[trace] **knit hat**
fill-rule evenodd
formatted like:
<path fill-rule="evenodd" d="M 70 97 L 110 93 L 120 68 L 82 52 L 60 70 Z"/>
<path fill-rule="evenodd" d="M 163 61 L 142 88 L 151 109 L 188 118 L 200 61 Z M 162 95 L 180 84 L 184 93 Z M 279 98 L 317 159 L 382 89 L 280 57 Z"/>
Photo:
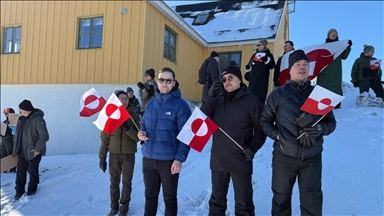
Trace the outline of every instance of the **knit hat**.
<path fill-rule="evenodd" d="M 31 102 L 30 101 L 25 99 L 26 100 L 24 100 L 19 104 L 19 108 L 26 111 L 33 111 L 34 109 L 34 108 Z"/>
<path fill-rule="evenodd" d="M 329 38 L 329 37 L 332 32 L 336 32 L 338 34 L 337 30 L 335 28 L 331 28 L 328 32 L 327 34 L 327 38 Z"/>
<path fill-rule="evenodd" d="M 296 50 L 292 52 L 289 56 L 289 64 L 288 71 L 290 72 L 291 67 L 298 61 L 303 60 L 307 60 L 305 61 L 309 62 L 309 60 L 304 51 L 302 50 Z"/>
<path fill-rule="evenodd" d="M 364 47 L 363 51 L 365 54 L 375 49 L 372 45 L 368 45 L 366 44 L 362 47 Z"/>
<path fill-rule="evenodd" d="M 236 62 L 233 60 L 232 59 L 229 63 L 229 66 L 237 66 Z"/>
<path fill-rule="evenodd" d="M 125 91 L 121 90 L 115 90 L 115 92 L 114 92 L 118 98 L 120 94 L 124 94 L 127 95 L 127 93 Z"/>
<path fill-rule="evenodd" d="M 146 69 L 145 74 L 149 75 L 153 80 L 155 77 L 155 70 L 152 68 L 151 68 L 147 70 Z"/>
<path fill-rule="evenodd" d="M 127 89 L 126 93 L 133 92 L 135 91 L 130 87 L 127 87 Z"/>
<path fill-rule="evenodd" d="M 212 58 L 217 57 L 219 57 L 219 55 L 216 51 L 212 51 L 210 55 Z"/>
<path fill-rule="evenodd" d="M 15 113 L 15 111 L 11 108 L 5 108 L 3 111 L 3 113 Z"/>
<path fill-rule="evenodd" d="M 242 77 L 241 71 L 239 67 L 237 66 L 229 65 L 231 66 L 229 66 L 225 69 L 224 70 L 221 75 L 221 79 L 224 75 L 228 74 L 232 74 L 238 77 L 241 82 L 243 82 Z"/>
<path fill-rule="evenodd" d="M 268 44 L 268 41 L 264 39 L 263 39 L 258 42 L 258 43 L 262 44 L 265 48 Z"/>

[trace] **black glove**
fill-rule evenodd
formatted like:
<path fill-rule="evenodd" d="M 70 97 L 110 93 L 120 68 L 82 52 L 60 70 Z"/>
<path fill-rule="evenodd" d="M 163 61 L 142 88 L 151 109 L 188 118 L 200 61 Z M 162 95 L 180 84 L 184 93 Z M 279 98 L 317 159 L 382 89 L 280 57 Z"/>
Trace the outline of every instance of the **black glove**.
<path fill-rule="evenodd" d="M 359 87 L 359 82 L 354 82 L 353 85 L 355 87 Z"/>
<path fill-rule="evenodd" d="M 217 97 L 223 88 L 223 84 L 222 84 L 221 80 L 216 80 L 212 85 L 208 93 L 208 95 L 210 98 L 214 98 Z"/>
<path fill-rule="evenodd" d="M 317 138 L 322 135 L 323 131 L 323 128 L 321 124 L 318 124 L 313 127 L 309 126 L 308 126 L 304 128 L 304 132 L 309 136 L 307 137 L 313 138 Z"/>
<path fill-rule="evenodd" d="M 310 126 L 313 122 L 313 116 L 310 114 L 303 113 L 300 117 L 295 118 L 296 122 L 298 123 L 299 127 L 303 128 L 307 126 Z"/>
<path fill-rule="evenodd" d="M 130 127 L 127 122 L 126 120 L 122 125 L 121 125 L 124 130 L 128 131 Z"/>
<path fill-rule="evenodd" d="M 245 156 L 245 160 L 248 161 L 252 161 L 254 157 L 254 154 L 251 149 L 247 148 L 246 147 L 243 151 L 243 152 Z"/>
<path fill-rule="evenodd" d="M 106 158 L 100 158 L 99 166 L 102 171 L 105 172 L 106 170 L 107 165 Z"/>
<path fill-rule="evenodd" d="M 299 136 L 303 134 L 303 136 L 301 136 L 299 140 L 300 144 L 303 148 L 309 148 L 313 147 L 314 142 L 312 142 L 316 140 L 312 140 L 311 137 L 307 136 L 309 135 L 305 133 L 303 128 L 300 128 L 299 131 Z"/>
<path fill-rule="evenodd" d="M 261 56 L 261 60 L 264 62 L 267 62 L 268 61 L 268 57 L 267 56 L 263 56 L 262 58 Z"/>
<path fill-rule="evenodd" d="M 138 82 L 137 85 L 140 90 L 146 89 L 145 88 L 145 87 L 143 83 L 142 82 Z"/>
<path fill-rule="evenodd" d="M 352 45 L 353 44 L 351 40 L 348 41 L 349 47 L 348 45 L 349 49 Z"/>
<path fill-rule="evenodd" d="M 246 71 L 250 71 L 251 70 L 251 66 L 250 65 L 246 65 L 245 68 Z"/>

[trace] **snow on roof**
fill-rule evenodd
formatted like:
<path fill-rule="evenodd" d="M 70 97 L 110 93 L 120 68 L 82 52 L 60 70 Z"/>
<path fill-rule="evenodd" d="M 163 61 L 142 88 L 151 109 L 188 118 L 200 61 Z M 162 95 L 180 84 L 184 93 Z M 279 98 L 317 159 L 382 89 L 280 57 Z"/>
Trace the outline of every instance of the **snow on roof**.
<path fill-rule="evenodd" d="M 208 2 L 196 4 L 175 6 L 171 8 L 177 13 L 196 31 L 209 43 L 220 42 L 239 41 L 261 39 L 275 39 L 284 7 L 285 1 L 272 0 L 258 0 L 256 1 L 222 1 Z M 204 13 L 209 13 L 208 23 L 200 25 L 196 25 L 192 23 L 198 15 Z"/>

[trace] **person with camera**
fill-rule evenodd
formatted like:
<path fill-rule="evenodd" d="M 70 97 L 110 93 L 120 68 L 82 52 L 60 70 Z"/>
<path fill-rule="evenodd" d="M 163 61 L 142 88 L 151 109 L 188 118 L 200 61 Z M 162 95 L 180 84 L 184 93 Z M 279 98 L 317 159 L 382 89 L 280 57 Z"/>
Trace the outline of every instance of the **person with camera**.
<path fill-rule="evenodd" d="M 152 68 L 149 69 L 144 72 L 144 76 L 146 81 L 144 84 L 142 82 L 138 82 L 137 85 L 140 90 L 140 97 L 142 101 L 140 112 L 140 115 L 143 116 L 145 111 L 146 106 L 150 100 L 156 97 L 156 93 L 157 85 L 154 79 L 155 75 L 155 70 Z"/>

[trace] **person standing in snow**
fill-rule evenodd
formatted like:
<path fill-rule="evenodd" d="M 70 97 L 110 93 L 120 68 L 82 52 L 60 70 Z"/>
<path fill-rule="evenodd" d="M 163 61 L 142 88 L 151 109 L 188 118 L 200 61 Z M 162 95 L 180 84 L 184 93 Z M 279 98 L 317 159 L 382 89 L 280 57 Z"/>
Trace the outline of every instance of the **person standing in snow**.
<path fill-rule="evenodd" d="M 275 67 L 274 69 L 274 73 L 273 80 L 275 88 L 280 86 L 279 82 L 279 78 L 280 72 L 281 62 L 283 57 L 286 53 L 291 51 L 294 50 L 294 45 L 292 41 L 286 41 L 283 48 L 284 50 L 283 56 L 279 57 Z"/>
<path fill-rule="evenodd" d="M 317 79 L 316 84 L 321 86 L 337 94 L 342 95 L 343 95 L 342 88 L 342 60 L 346 60 L 348 57 L 351 50 L 352 42 L 350 39 L 348 42 L 349 46 L 335 59 L 317 76 Z M 336 29 L 332 28 L 328 31 L 328 32 L 326 40 L 326 43 L 330 43 L 334 42 L 339 41 L 338 33 Z M 339 105 L 336 105 L 335 109 L 337 109 L 341 107 L 341 103 L 337 104 Z"/>
<path fill-rule="evenodd" d="M 13 142 L 14 136 L 12 133 L 12 131 L 14 130 L 10 129 L 16 126 L 8 126 L 9 125 L 9 121 L 8 119 L 9 113 L 15 113 L 15 111 L 11 108 L 6 108 L 3 110 L 4 116 L 5 114 L 6 120 L 2 123 L 5 123 L 7 126 L 6 131 L 4 135 L 5 136 L 1 136 L 2 141 L 1 146 L 1 158 L 3 158 L 8 156 L 12 154 L 13 146 Z M 10 172 L 15 173 L 16 171 L 16 167 L 15 167 L 8 170 L 5 172 Z"/>
<path fill-rule="evenodd" d="M 210 55 L 205 61 L 203 64 L 206 64 L 205 71 L 199 71 L 199 78 L 198 83 L 203 84 L 202 99 L 203 100 L 207 94 L 213 83 L 214 82 L 219 79 L 219 62 L 220 58 L 218 53 L 216 51 L 212 51 Z"/>
<path fill-rule="evenodd" d="M 30 196 L 36 193 L 39 182 L 39 165 L 43 155 L 46 153 L 46 142 L 50 139 L 44 118 L 44 112 L 41 110 L 33 107 L 32 103 L 28 100 L 24 100 L 19 104 L 19 108 L 21 115 L 18 120 L 14 142 L 12 156 L 14 157 L 18 156 L 17 172 L 16 179 L 16 187 L 15 185 L 16 194 L 13 200 L 18 200 L 25 192 L 25 187 L 27 179 L 27 171 L 29 174 L 29 179 L 27 195 Z"/>
<path fill-rule="evenodd" d="M 314 88 L 307 79 L 309 71 L 309 61 L 303 50 L 296 50 L 289 55 L 289 68 L 290 77 L 285 85 L 272 91 L 268 98 L 261 116 L 260 124 L 265 134 L 269 137 L 274 140 L 272 164 L 272 189 L 273 193 L 272 208 L 271 215 L 292 215 L 291 201 L 292 197 L 292 190 L 297 178 L 300 196 L 300 205 L 301 215 L 322 215 L 323 194 L 322 191 L 322 162 L 323 136 L 331 134 L 336 129 L 336 120 L 331 110 L 316 126 L 312 127 L 322 116 L 303 113 L 300 109 Z M 300 139 L 296 139 L 303 133 L 305 133 Z"/>
<path fill-rule="evenodd" d="M 216 132 L 213 136 L 210 165 L 211 171 L 212 193 L 209 202 L 209 215 L 214 216 L 224 215 L 227 208 L 227 194 L 230 180 L 232 180 L 235 196 L 235 215 L 255 215 L 255 209 L 253 201 L 252 175 L 253 171 L 253 159 L 255 154 L 264 144 L 266 137 L 262 131 L 259 122 L 260 116 L 263 106 L 260 100 L 251 94 L 247 87 L 242 81 L 241 69 L 235 65 L 230 65 L 221 73 L 221 81 L 217 80 L 212 86 L 201 107 L 202 111 L 233 138 L 241 147 L 238 146 L 222 132 Z"/>

